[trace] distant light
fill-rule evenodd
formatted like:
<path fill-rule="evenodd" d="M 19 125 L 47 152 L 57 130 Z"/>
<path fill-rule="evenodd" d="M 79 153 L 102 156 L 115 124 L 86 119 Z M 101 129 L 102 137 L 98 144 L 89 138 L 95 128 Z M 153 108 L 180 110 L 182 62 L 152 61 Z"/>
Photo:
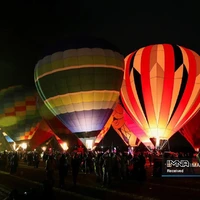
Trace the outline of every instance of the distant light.
<path fill-rule="evenodd" d="M 43 151 L 46 151 L 46 148 L 48 147 L 44 146 L 42 148 Z"/>
<path fill-rule="evenodd" d="M 27 149 L 27 143 L 23 143 L 20 145 L 23 149 L 23 150 Z"/>
<path fill-rule="evenodd" d="M 90 139 L 92 140 L 86 140 L 86 148 L 88 149 L 92 149 L 94 140 Z"/>
<path fill-rule="evenodd" d="M 8 136 L 7 135 L 4 131 L 3 134 L 4 136 Z"/>
<path fill-rule="evenodd" d="M 66 142 L 60 144 L 64 151 L 67 151 L 68 150 L 68 146 Z"/>

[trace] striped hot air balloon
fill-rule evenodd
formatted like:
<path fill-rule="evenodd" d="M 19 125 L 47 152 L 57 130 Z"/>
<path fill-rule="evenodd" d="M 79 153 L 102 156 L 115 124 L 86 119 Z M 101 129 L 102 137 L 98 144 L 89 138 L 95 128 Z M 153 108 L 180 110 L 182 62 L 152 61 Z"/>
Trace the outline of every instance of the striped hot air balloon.
<path fill-rule="evenodd" d="M 125 59 L 125 65 L 124 80 L 121 92 L 122 101 L 125 108 L 130 117 L 136 121 L 138 125 L 142 128 L 149 138 L 157 138 L 157 147 L 159 144 L 159 139 L 168 139 L 183 126 L 186 121 L 190 119 L 199 108 L 200 96 L 200 58 L 198 54 L 191 50 L 177 45 L 165 44 L 158 44 L 156 45 L 151 45 L 140 49 L 128 55 Z"/>
<path fill-rule="evenodd" d="M 0 126 L 3 132 L 4 132 L 16 142 L 20 141 L 29 140 L 31 139 L 37 129 L 39 125 L 39 122 L 41 118 L 37 110 L 36 105 L 37 94 L 35 90 L 19 85 L 20 86 L 15 86 L 4 89 L 0 91 Z"/>
<path fill-rule="evenodd" d="M 40 95 L 44 102 L 54 115 L 57 116 L 62 123 L 74 133 L 97 131 L 102 130 L 111 115 L 119 96 L 123 78 L 124 66 L 124 59 L 117 49 L 108 43 L 102 40 L 90 38 L 86 39 L 82 38 L 80 39 L 73 39 L 63 44 L 64 47 L 61 51 L 59 48 L 39 61 L 35 68 L 35 84 Z"/>

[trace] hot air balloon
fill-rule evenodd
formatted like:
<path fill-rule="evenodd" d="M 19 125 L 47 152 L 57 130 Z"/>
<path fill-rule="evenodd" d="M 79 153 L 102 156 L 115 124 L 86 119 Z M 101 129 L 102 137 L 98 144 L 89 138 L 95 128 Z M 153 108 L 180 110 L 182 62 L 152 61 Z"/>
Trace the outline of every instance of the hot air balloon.
<path fill-rule="evenodd" d="M 105 136 L 110 129 L 111 125 L 113 127 L 116 133 L 117 134 L 119 135 L 126 145 L 130 147 L 134 147 L 139 145 L 141 141 L 134 135 L 132 131 L 130 131 L 128 127 L 126 125 L 123 114 L 124 114 L 124 110 L 121 104 L 122 103 L 117 103 L 117 104 L 112 114 L 104 127 L 100 132 L 96 138 L 94 144 L 93 149 L 96 148 L 101 141 Z"/>
<path fill-rule="evenodd" d="M 41 147 L 45 146 L 44 143 L 46 144 L 47 143 L 53 139 L 55 139 L 55 140 L 58 145 L 54 146 L 59 148 L 54 150 L 67 150 L 68 148 L 67 143 L 63 141 L 56 135 L 55 134 L 43 118 L 40 122 L 39 126 L 31 140 L 30 139 L 29 145 L 31 149 L 31 150 L 38 149 L 38 147 L 39 147 L 43 148 Z"/>
<path fill-rule="evenodd" d="M 20 86 L 15 86 L 4 89 L 0 91 L 0 126 L 3 132 L 4 132 L 16 142 L 28 140 L 30 140 L 39 126 L 39 122 L 41 118 L 37 110 L 36 105 L 37 94 L 35 90 L 19 85 Z"/>
<path fill-rule="evenodd" d="M 50 138 L 55 135 L 54 134 L 50 127 L 47 124 L 44 120 L 41 120 L 39 126 L 34 135 L 29 142 L 29 143 L 31 150 L 34 150 L 35 149 L 46 141 L 50 139 Z"/>
<path fill-rule="evenodd" d="M 11 138 L 4 132 L 2 132 L 2 133 L 6 139 L 8 141 L 6 142 L 13 143 L 14 143 L 14 139 L 13 141 L 12 138 Z"/>
<path fill-rule="evenodd" d="M 122 103 L 118 103 L 115 109 L 112 114 L 113 118 L 112 126 L 114 129 L 119 135 L 127 146 L 134 147 L 138 146 L 140 143 L 141 142 L 127 126 L 125 121 L 124 118 L 124 110 L 121 104 Z"/>
<path fill-rule="evenodd" d="M 69 147 L 72 148 L 75 146 L 83 146 L 82 142 L 73 134 L 71 132 L 57 117 L 53 115 L 53 113 L 49 110 L 40 97 L 38 97 L 37 101 L 37 105 L 39 112 L 41 116 L 51 129 L 55 135 L 63 141 L 65 141 L 67 142 Z"/>
<path fill-rule="evenodd" d="M 195 150 L 198 150 L 200 147 L 200 111 L 198 111 L 193 118 L 189 120 L 179 131 L 187 140 L 192 146 Z"/>
<path fill-rule="evenodd" d="M 178 45 L 164 44 L 159 44 L 155 45 L 151 45 L 140 49 L 128 55 L 125 59 L 125 68 L 123 85 L 121 91 L 121 96 L 123 104 L 130 118 L 134 120 L 146 134 L 150 138 L 156 138 L 156 146 L 159 146 L 160 139 L 167 140 L 185 124 L 194 114 L 199 109 L 200 95 L 200 58 L 198 54 L 191 50 Z"/>
<path fill-rule="evenodd" d="M 8 151 L 12 151 L 13 150 L 10 143 L 9 143 L 1 130 L 0 131 L 0 152 L 7 150 Z"/>
<path fill-rule="evenodd" d="M 124 66 L 124 59 L 117 49 L 110 44 L 102 40 L 91 38 L 80 38 L 76 39 L 72 39 L 62 43 L 65 48 L 59 49 L 59 48 L 52 52 L 54 54 L 48 54 L 36 64 L 34 74 L 36 87 L 42 99 L 50 110 L 72 133 L 76 133 L 78 136 L 82 137 L 81 133 L 92 134 L 98 134 L 100 130 L 102 130 L 112 113 L 119 96 L 123 78 Z"/>
<path fill-rule="evenodd" d="M 104 127 L 99 133 L 96 137 L 94 137 L 93 141 L 95 141 L 91 144 L 93 145 L 92 148 L 93 149 L 95 149 L 104 137 L 109 130 L 112 124 L 113 120 L 113 117 L 112 114 L 106 123 Z"/>

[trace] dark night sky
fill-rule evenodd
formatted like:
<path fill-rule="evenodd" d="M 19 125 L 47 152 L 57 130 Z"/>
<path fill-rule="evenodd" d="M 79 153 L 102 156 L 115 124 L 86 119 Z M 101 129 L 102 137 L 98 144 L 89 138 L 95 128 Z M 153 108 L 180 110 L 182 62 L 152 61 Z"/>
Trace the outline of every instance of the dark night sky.
<path fill-rule="evenodd" d="M 7 0 L 0 4 L 0 21 L 1 25 L 0 30 L 0 89 L 13 85 L 19 84 L 30 85 L 34 86 L 33 73 L 35 65 L 46 46 L 52 44 L 50 43 L 67 35 L 90 35 L 100 37 L 109 41 L 117 46 L 125 56 L 129 53 L 144 46 L 157 43 L 175 43 L 190 48 L 200 54 L 199 4 L 198 1 L 180 1 L 170 0 L 166 1 L 154 0 L 125 0 L 121 1 L 117 0 L 83 0 L 79 1 L 71 0 L 61 0 L 51 1 L 41 0 L 35 1 L 31 0 L 27 1 L 22 0 L 16 1 Z"/>
<path fill-rule="evenodd" d="M 1 24 L 0 37 L 1 41 L 0 46 L 0 84 L 0 89 L 16 84 L 34 85 L 33 78 L 33 70 L 44 48 L 52 42 L 69 34 L 87 34 L 97 36 L 105 39 L 116 45 L 122 52 L 125 56 L 130 52 L 149 44 L 162 43 L 175 43 L 192 49 L 196 51 L 200 54 L 200 42 L 199 38 L 200 34 L 198 23 L 199 18 L 197 2 L 191 4 L 186 2 L 193 2 L 191 1 L 165 1 L 157 1 L 139 0 L 141 1 L 125 0 L 121 1 L 117 0 L 109 0 L 65 1 L 58 0 L 54 1 L 22 1 L 8 1 L 0 6 L 0 19 Z"/>

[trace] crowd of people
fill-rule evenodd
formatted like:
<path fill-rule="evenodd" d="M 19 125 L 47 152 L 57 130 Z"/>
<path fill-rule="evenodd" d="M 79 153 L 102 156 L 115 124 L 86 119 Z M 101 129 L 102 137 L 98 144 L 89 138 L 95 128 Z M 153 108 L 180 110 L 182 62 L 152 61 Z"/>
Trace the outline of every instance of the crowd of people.
<path fill-rule="evenodd" d="M 4 152 L 0 154 L 0 168 L 7 171 L 9 170 L 11 174 L 16 173 L 18 165 L 19 160 L 23 160 L 28 166 L 32 166 L 37 169 L 41 162 L 45 162 L 46 177 L 53 185 L 55 181 L 55 171 L 58 170 L 59 178 L 59 186 L 64 188 L 65 182 L 65 178 L 69 172 L 72 174 L 74 187 L 76 186 L 77 178 L 79 172 L 86 173 L 93 173 L 97 176 L 97 181 L 101 183 L 104 186 L 111 184 L 111 181 L 113 178 L 121 180 L 126 179 L 138 179 L 145 180 L 145 167 L 146 159 L 148 154 L 144 154 L 141 152 L 135 152 L 133 156 L 131 153 L 123 153 L 119 151 L 115 152 L 110 152 L 109 150 L 105 152 L 89 151 L 84 153 L 74 152 L 69 153 L 67 152 L 61 153 L 57 151 L 49 153 L 47 151 L 40 153 L 36 151 L 32 151 L 28 152 L 24 151 L 18 152 Z"/>
<path fill-rule="evenodd" d="M 153 166 L 153 174 L 156 176 L 161 173 L 161 163 L 156 160 L 161 156 L 154 152 L 146 152 L 136 151 L 132 153 L 118 151 L 114 152 L 109 150 L 105 152 L 89 151 L 84 153 L 76 152 L 60 152 L 56 151 L 52 152 L 46 151 L 42 152 L 32 151 L 28 152 L 24 151 L 18 152 L 4 152 L 0 154 L 0 169 L 8 171 L 12 174 L 17 173 L 18 164 L 19 160 L 23 160 L 28 166 L 32 166 L 37 169 L 41 162 L 45 163 L 46 179 L 52 186 L 55 184 L 55 172 L 58 171 L 59 179 L 59 187 L 64 188 L 65 186 L 65 180 L 68 174 L 71 173 L 73 178 L 73 185 L 76 186 L 77 182 L 77 178 L 79 173 L 92 174 L 92 173 L 96 175 L 96 181 L 100 183 L 105 187 L 110 185 L 113 180 L 124 180 L 131 179 L 143 181 L 146 180 L 146 173 L 147 159 L 149 167 Z M 180 152 L 177 157 L 183 156 Z M 175 156 L 174 154 L 170 154 L 171 157 Z"/>

